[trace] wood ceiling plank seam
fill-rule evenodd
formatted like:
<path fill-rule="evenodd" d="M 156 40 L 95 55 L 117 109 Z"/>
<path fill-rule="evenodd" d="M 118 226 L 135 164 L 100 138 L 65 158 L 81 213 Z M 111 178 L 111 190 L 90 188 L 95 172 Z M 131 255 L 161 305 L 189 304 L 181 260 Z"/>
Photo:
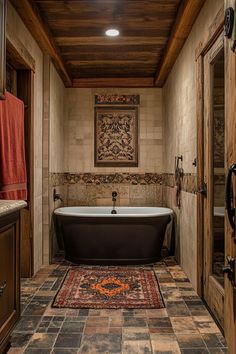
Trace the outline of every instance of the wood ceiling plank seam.
<path fill-rule="evenodd" d="M 79 28 L 86 28 L 86 29 L 94 27 L 97 28 L 101 28 L 101 26 L 106 27 L 111 25 L 111 20 L 109 19 L 101 18 L 96 20 L 92 19 L 81 20 L 68 18 L 62 20 L 59 18 L 53 20 L 48 17 L 48 23 L 50 27 L 54 30 L 66 27 L 70 29 Z M 120 26 L 123 28 L 133 28 L 133 26 L 138 26 L 142 29 L 146 28 L 148 29 L 152 28 L 169 27 L 173 24 L 173 18 L 164 19 L 156 17 L 155 19 L 151 20 L 146 20 L 138 18 L 128 20 L 123 18 L 119 20 L 113 21 L 112 23 L 115 27 Z"/>
<path fill-rule="evenodd" d="M 146 61 L 153 61 L 153 59 L 156 63 L 158 57 L 160 56 L 160 51 L 154 52 L 124 52 L 126 53 L 120 52 L 100 52 L 92 53 L 86 52 L 82 53 L 78 52 L 71 52 L 63 53 L 63 57 L 64 57 L 66 63 L 72 61 L 79 61 L 106 60 L 104 61 L 110 60 L 117 61 L 124 60 L 128 61 L 135 60 L 138 58 L 139 62 L 141 60 L 145 62 Z"/>
<path fill-rule="evenodd" d="M 169 39 L 166 37 L 158 37 L 130 36 L 125 36 L 112 39 L 104 36 L 94 36 L 86 37 L 82 36 L 82 37 L 77 36 L 73 37 L 64 36 L 62 37 L 55 37 L 55 42 L 56 40 L 57 45 L 62 46 L 85 45 L 107 46 L 130 45 L 141 45 L 139 46 L 146 45 L 165 45 Z"/>
<path fill-rule="evenodd" d="M 114 63 L 116 66 L 133 65 L 156 65 L 156 61 L 154 60 L 149 59 L 147 60 L 133 60 L 135 59 L 128 60 L 124 59 L 124 60 L 109 60 L 102 59 L 104 60 L 68 60 L 67 63 L 68 65 L 75 66 L 89 66 L 92 64 L 95 66 L 102 66 L 106 65 L 107 66 L 112 65 L 113 67 Z"/>
<path fill-rule="evenodd" d="M 93 79 L 89 78 L 75 79 L 73 81 L 73 87 L 76 88 L 82 88 L 105 87 L 109 88 L 110 87 L 140 87 L 138 88 L 147 87 L 153 87 L 153 78 L 148 77 L 140 78 L 131 78 L 133 77 L 124 78 L 118 77 L 120 78 L 97 78 Z"/>
<path fill-rule="evenodd" d="M 55 1 L 36 1 L 34 2 L 39 5 L 44 7 L 45 10 L 51 14 L 60 15 L 63 13 L 68 14 L 74 13 L 75 15 L 79 15 L 83 18 L 89 16 L 100 15 L 101 12 L 107 15 L 111 15 L 114 11 L 114 7 L 113 5 L 117 3 L 117 1 L 99 1 L 100 11 L 95 11 L 93 3 L 91 0 L 87 1 L 59 1 L 57 0 L 57 7 L 54 7 Z M 171 2 L 166 0 L 152 1 L 133 1 L 127 2 L 126 8 L 126 12 L 128 15 L 139 16 L 143 8 L 145 8 L 145 14 L 150 15 L 154 13 L 159 14 L 167 13 L 167 14 L 175 12 L 176 7 L 179 1 L 177 0 Z M 117 6 L 115 8 L 117 11 Z"/>
<path fill-rule="evenodd" d="M 143 46 L 135 45 L 123 45 L 117 46 L 117 50 L 116 51 L 112 50 L 112 52 L 108 46 L 98 46 L 94 48 L 93 44 L 92 45 L 85 46 L 64 46 L 60 46 L 61 53 L 66 56 L 68 52 L 68 54 L 76 53 L 85 54 L 96 55 L 96 53 L 113 54 L 113 55 L 118 54 L 122 54 L 123 51 L 129 55 L 136 52 L 139 56 L 143 51 L 144 54 L 145 52 L 154 54 L 156 53 L 160 53 L 162 49 L 162 47 L 158 45 L 157 46 L 153 45 L 141 45 Z"/>

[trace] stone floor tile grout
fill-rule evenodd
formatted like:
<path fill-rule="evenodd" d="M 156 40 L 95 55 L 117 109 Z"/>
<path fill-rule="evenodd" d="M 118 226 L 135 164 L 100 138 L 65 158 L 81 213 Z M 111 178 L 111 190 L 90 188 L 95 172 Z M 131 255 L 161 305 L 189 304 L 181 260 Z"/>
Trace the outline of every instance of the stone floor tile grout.
<path fill-rule="evenodd" d="M 55 350 L 62 348 L 65 353 L 59 352 L 63 354 L 75 353 L 80 354 L 91 354 L 96 353 L 103 347 L 103 353 L 127 354 L 128 348 L 132 354 L 136 350 L 142 354 L 151 354 L 160 353 L 165 349 L 177 353 L 185 352 L 179 346 L 196 349 L 202 345 L 206 352 L 210 353 L 208 344 L 215 343 L 224 349 L 224 339 L 201 300 L 197 295 L 182 269 L 173 259 L 169 258 L 166 263 L 160 262 L 152 266 L 157 277 L 166 307 L 160 311 L 140 309 L 129 311 L 123 309 L 116 311 L 105 309 L 83 311 L 81 310 L 51 308 L 52 298 L 57 292 L 68 268 L 73 266 L 66 261 L 44 267 L 31 279 L 22 279 L 22 317 L 13 334 L 13 344 L 15 348 L 26 350 L 31 354 L 30 348 L 38 345 L 37 338 L 42 341 L 43 346 L 49 346 L 50 354 Z M 57 345 L 76 346 L 72 351 L 59 347 Z M 29 332 L 33 325 L 34 326 L 31 336 Z M 103 322 L 103 327 L 99 326 L 99 321 Z M 72 338 L 72 342 L 68 342 L 68 338 Z"/>

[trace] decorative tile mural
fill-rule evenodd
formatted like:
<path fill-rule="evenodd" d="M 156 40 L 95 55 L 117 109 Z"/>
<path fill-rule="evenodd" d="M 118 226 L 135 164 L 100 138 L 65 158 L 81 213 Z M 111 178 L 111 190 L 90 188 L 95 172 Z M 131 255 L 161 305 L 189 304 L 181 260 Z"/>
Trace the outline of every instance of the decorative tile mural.
<path fill-rule="evenodd" d="M 224 112 L 220 111 L 216 111 L 215 113 L 214 111 L 214 167 L 223 168 L 224 168 L 224 143 L 225 137 L 224 130 L 225 132 L 224 121 Z"/>
<path fill-rule="evenodd" d="M 197 191 L 197 175 L 195 174 L 189 173 L 185 173 L 181 179 L 181 190 L 186 192 L 195 194 Z M 170 187 L 174 187 L 175 185 L 175 178 L 173 173 L 165 173 L 167 174 L 163 174 L 163 184 L 166 186 Z"/>
<path fill-rule="evenodd" d="M 95 166 L 107 166 L 120 167 L 127 166 L 129 167 L 134 166 L 138 166 L 138 111 L 137 107 L 116 107 L 112 108 L 104 107 L 95 107 Z"/>
<path fill-rule="evenodd" d="M 138 105 L 140 101 L 140 96 L 138 95 L 120 95 L 112 94 L 114 95 L 106 94 L 99 94 L 95 95 L 95 105 L 119 105 L 123 104 L 132 105 Z"/>

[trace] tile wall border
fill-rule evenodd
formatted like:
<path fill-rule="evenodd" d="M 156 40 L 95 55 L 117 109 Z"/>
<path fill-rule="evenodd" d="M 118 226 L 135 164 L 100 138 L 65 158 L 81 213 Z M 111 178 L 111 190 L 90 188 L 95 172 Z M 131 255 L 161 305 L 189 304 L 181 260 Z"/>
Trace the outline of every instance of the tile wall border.
<path fill-rule="evenodd" d="M 50 186 L 55 187 L 61 185 L 77 184 L 90 185 L 113 184 L 146 185 L 159 185 L 171 187 L 175 186 L 174 174 L 172 173 L 130 173 L 106 173 L 102 174 L 92 173 L 71 173 L 67 172 L 65 173 L 50 173 Z M 186 192 L 196 194 L 197 190 L 197 174 L 185 173 L 181 180 L 181 189 Z"/>

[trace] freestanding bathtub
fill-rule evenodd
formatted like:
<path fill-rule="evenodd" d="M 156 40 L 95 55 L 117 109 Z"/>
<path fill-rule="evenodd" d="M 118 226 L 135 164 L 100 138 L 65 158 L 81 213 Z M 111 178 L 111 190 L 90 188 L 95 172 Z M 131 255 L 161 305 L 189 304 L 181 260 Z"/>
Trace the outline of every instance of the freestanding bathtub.
<path fill-rule="evenodd" d="M 167 225 L 171 222 L 173 212 L 171 209 L 158 207 L 116 207 L 117 214 L 111 214 L 112 207 L 62 207 L 54 211 L 56 222 L 56 232 L 61 234 L 63 239 L 65 254 L 65 258 L 70 261 L 77 263 L 90 264 L 134 264 L 149 263 L 157 261 L 161 259 L 161 251 Z"/>

